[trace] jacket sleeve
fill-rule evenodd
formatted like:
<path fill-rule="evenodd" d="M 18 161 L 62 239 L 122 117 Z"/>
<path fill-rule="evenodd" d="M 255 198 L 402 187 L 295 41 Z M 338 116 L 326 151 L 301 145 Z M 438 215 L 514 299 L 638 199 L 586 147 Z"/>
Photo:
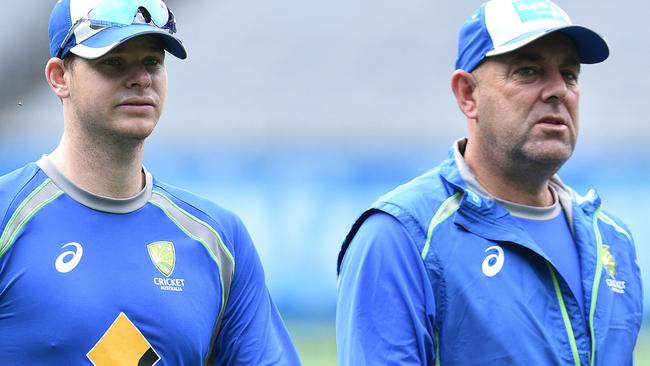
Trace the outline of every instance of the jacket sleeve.
<path fill-rule="evenodd" d="M 215 345 L 217 356 L 212 365 L 246 366 L 251 365 L 300 365 L 299 357 L 281 317 L 272 300 L 265 282 L 265 278 L 262 266 L 249 234 L 240 221 L 233 239 L 235 266 L 235 270 L 229 298 L 224 314 L 222 326 Z"/>
<path fill-rule="evenodd" d="M 433 326 L 435 303 L 424 265 L 416 246 L 399 221 L 385 213 L 376 213 L 367 218 L 350 243 L 342 263 L 339 281 L 336 324 L 338 360 L 340 366 L 377 365 L 433 365 L 435 361 Z"/>

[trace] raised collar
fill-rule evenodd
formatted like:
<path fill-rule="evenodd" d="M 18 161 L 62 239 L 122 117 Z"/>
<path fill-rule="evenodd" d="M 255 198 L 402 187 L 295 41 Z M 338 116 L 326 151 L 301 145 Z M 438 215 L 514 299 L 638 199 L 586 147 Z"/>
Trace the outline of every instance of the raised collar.
<path fill-rule="evenodd" d="M 465 163 L 462 154 L 466 138 L 461 138 L 456 141 L 449 150 L 447 159 L 439 166 L 439 173 L 453 191 L 463 191 L 464 195 L 461 204 L 465 210 L 472 211 L 477 218 L 481 216 L 489 220 L 496 220 L 508 214 L 508 210 L 486 191 L 478 182 L 469 168 Z M 575 214 L 573 209 L 578 206 L 586 215 L 591 216 L 601 204 L 601 200 L 594 190 L 590 190 L 585 196 L 580 196 L 562 182 L 558 175 L 554 175 L 549 183 L 557 194 L 559 202 L 569 222 L 573 222 Z M 473 179 L 475 183 L 467 184 Z"/>

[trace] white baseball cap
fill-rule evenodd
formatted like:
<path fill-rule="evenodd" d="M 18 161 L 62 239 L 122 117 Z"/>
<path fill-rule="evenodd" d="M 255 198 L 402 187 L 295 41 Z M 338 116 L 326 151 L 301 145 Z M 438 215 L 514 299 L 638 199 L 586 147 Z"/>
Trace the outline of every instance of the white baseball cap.
<path fill-rule="evenodd" d="M 460 69 L 470 72 L 476 68 L 484 58 L 513 51 L 553 32 L 561 32 L 573 39 L 581 63 L 590 64 L 602 62 L 609 56 L 609 48 L 605 39 L 595 32 L 583 26 L 573 24 L 567 13 L 550 0 L 491 0 L 482 4 L 476 12 L 465 21 L 460 30 L 457 56 L 455 65 L 456 69 Z"/>

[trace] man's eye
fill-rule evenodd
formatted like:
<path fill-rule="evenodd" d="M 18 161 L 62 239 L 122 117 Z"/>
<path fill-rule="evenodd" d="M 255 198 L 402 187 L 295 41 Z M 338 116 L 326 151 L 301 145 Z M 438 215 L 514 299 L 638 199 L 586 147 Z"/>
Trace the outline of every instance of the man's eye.
<path fill-rule="evenodd" d="M 522 76 L 531 76 L 535 75 L 536 71 L 534 68 L 530 67 L 522 67 L 517 69 L 516 68 L 515 74 Z"/>
<path fill-rule="evenodd" d="M 576 83 L 578 80 L 578 74 L 573 72 L 565 72 L 564 74 L 564 78 L 568 81 L 574 83 Z"/>
<path fill-rule="evenodd" d="M 110 66 L 120 66 L 122 65 L 122 61 L 120 59 L 114 58 L 107 58 L 109 59 L 105 59 L 101 62 L 105 65 Z"/>
<path fill-rule="evenodd" d="M 160 60 L 156 58 L 149 58 L 144 60 L 144 64 L 148 66 L 154 66 L 159 65 L 162 63 L 161 60 Z"/>

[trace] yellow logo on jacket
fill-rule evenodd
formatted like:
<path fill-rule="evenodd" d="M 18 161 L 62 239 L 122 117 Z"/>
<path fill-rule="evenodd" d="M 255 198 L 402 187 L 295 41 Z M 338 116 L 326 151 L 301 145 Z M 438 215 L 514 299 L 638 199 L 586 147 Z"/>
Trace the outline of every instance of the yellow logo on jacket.
<path fill-rule="evenodd" d="M 166 277 L 168 277 L 173 273 L 175 266 L 175 251 L 174 246 L 172 242 L 164 241 L 159 241 L 147 245 L 148 252 L 151 259 L 156 268 Z"/>
<path fill-rule="evenodd" d="M 165 277 L 157 277 L 153 278 L 153 283 L 164 291 L 171 291 L 182 292 L 185 285 L 185 279 L 181 278 L 170 278 L 174 271 L 176 264 L 176 255 L 174 245 L 172 242 L 166 241 L 158 241 L 147 245 L 149 256 L 152 262 L 158 270 Z"/>
<path fill-rule="evenodd" d="M 605 279 L 608 286 L 613 292 L 622 294 L 625 293 L 625 281 L 618 280 L 615 278 L 617 273 L 616 270 L 616 262 L 614 257 L 611 252 L 609 245 L 602 245 L 601 250 L 601 261 L 609 277 Z"/>
<path fill-rule="evenodd" d="M 160 360 L 160 357 L 137 327 L 130 320 L 125 313 L 121 312 L 108 329 L 87 355 L 91 362 L 96 366 L 134 366 L 132 365 L 153 366 Z"/>
<path fill-rule="evenodd" d="M 603 245 L 601 248 L 601 260 L 610 277 L 614 278 L 616 274 L 616 264 L 615 259 L 611 253 L 610 247 L 607 245 Z"/>

